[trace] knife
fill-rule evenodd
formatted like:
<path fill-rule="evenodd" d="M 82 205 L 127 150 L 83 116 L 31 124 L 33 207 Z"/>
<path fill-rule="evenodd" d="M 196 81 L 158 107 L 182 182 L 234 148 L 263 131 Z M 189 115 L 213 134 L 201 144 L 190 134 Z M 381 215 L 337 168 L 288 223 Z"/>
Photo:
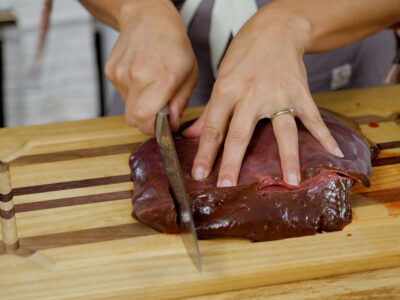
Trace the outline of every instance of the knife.
<path fill-rule="evenodd" d="M 171 132 L 168 117 L 169 113 L 168 104 L 157 114 L 155 132 L 162 164 L 168 180 L 170 188 L 172 191 L 178 217 L 178 223 L 181 237 L 188 254 L 194 264 L 201 273 L 202 267 L 201 257 L 191 209 L 191 207 L 184 183 L 182 173 Z"/>

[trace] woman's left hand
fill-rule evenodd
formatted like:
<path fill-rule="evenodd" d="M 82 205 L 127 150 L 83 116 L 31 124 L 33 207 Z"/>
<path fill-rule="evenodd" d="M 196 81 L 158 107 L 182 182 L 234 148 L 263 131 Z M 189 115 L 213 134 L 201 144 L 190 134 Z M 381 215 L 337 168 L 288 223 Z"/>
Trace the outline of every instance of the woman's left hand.
<path fill-rule="evenodd" d="M 205 178 L 209 175 L 220 147 L 226 135 L 222 161 L 219 173 L 217 187 L 236 186 L 243 158 L 257 122 L 263 118 L 269 118 L 274 111 L 280 108 L 294 107 L 296 115 L 310 132 L 322 145 L 327 151 L 337 156 L 343 155 L 337 144 L 324 123 L 309 91 L 305 67 L 303 61 L 304 48 L 310 28 L 305 20 L 290 19 L 287 23 L 279 14 L 269 14 L 268 10 L 260 9 L 242 28 L 232 41 L 221 63 L 211 97 L 202 115 L 184 134 L 188 137 L 200 136 L 199 148 L 193 164 L 192 174 L 195 179 L 200 180 Z M 275 117 L 272 122 L 279 149 L 283 178 L 288 185 L 299 185 L 300 173 L 297 129 L 294 117 L 288 113 Z"/>

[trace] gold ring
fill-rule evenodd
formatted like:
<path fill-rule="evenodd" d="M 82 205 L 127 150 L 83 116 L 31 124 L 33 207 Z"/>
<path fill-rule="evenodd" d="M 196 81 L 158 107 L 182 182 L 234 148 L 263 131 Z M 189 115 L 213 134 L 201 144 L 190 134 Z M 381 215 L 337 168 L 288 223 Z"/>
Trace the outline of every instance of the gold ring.
<path fill-rule="evenodd" d="M 272 120 L 276 117 L 280 115 L 286 114 L 290 114 L 294 117 L 295 115 L 294 108 L 291 104 L 289 107 L 290 108 L 280 108 L 276 110 L 271 114 L 270 119 Z"/>

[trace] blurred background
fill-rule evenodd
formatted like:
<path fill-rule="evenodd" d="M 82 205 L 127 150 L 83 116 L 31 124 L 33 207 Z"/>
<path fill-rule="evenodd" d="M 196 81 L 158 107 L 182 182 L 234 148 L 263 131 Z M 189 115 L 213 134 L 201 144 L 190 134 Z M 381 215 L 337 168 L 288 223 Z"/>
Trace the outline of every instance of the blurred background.
<path fill-rule="evenodd" d="M 0 0 L 0 127 L 15 126 L 93 118 L 105 115 L 107 108 L 114 93 L 112 86 L 106 79 L 102 70 L 106 59 L 118 35 L 114 30 L 94 20 L 78 1 L 64 0 L 53 1 L 52 10 L 50 20 L 51 25 L 46 36 L 43 51 L 44 55 L 35 61 L 35 56 L 40 43 L 39 30 L 43 1 L 35 0 Z"/>

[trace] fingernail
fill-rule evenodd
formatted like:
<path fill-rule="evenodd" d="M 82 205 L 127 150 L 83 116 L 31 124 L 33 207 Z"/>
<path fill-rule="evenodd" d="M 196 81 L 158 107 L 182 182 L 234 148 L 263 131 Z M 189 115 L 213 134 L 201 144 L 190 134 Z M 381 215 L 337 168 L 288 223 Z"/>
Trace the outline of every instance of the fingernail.
<path fill-rule="evenodd" d="M 233 184 L 229 179 L 226 179 L 222 180 L 222 181 L 219 186 L 222 187 L 229 187 L 233 186 Z"/>
<path fill-rule="evenodd" d="M 335 148 L 334 153 L 337 157 L 343 158 L 344 156 L 344 155 L 340 148 L 336 147 L 338 148 Z"/>
<path fill-rule="evenodd" d="M 194 172 L 193 176 L 195 180 L 203 180 L 205 177 L 205 172 L 204 168 L 201 167 L 197 167 Z"/>
<path fill-rule="evenodd" d="M 298 175 L 297 177 L 296 173 L 291 172 L 286 175 L 285 180 L 287 184 L 297 186 L 299 182 L 298 181 Z"/>

